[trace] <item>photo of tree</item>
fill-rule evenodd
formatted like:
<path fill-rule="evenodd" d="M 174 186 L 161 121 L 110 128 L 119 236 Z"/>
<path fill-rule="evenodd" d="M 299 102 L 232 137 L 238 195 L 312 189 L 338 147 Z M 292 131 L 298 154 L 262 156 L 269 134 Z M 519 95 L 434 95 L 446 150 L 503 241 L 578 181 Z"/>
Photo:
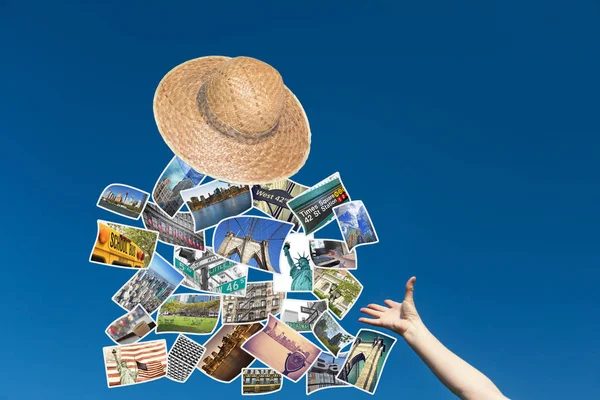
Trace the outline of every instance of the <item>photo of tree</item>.
<path fill-rule="evenodd" d="M 219 296 L 200 295 L 190 294 L 177 294 L 169 298 L 161 307 L 158 314 L 158 320 L 157 333 L 174 332 L 182 332 L 196 334 L 208 334 L 213 332 L 216 326 L 219 315 L 221 300 Z"/>
<path fill-rule="evenodd" d="M 328 307 L 337 318 L 342 319 L 353 306 L 362 292 L 363 286 L 349 271 L 341 269 L 333 269 L 315 268 L 314 277 L 313 293 L 320 299 L 328 300 Z"/>
<path fill-rule="evenodd" d="M 318 339 L 334 356 L 338 355 L 339 351 L 348 345 L 353 341 L 354 337 L 344 330 L 342 326 L 327 312 L 325 312 L 320 317 L 316 323 L 314 329 L 314 334 Z"/>

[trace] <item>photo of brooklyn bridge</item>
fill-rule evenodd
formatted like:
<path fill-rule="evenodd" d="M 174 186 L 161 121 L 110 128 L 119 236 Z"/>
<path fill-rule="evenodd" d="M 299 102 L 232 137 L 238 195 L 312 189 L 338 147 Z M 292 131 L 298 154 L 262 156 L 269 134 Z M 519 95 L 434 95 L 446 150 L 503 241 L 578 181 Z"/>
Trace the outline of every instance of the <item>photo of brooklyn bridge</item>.
<path fill-rule="evenodd" d="M 203 345 L 206 349 L 203 357 L 198 364 L 198 368 L 207 375 L 219 381 L 226 382 L 230 382 L 240 375 L 243 368 L 247 367 L 253 362 L 255 358 L 242 349 L 241 345 L 264 326 L 258 322 L 253 324 L 235 325 L 224 325 Z"/>

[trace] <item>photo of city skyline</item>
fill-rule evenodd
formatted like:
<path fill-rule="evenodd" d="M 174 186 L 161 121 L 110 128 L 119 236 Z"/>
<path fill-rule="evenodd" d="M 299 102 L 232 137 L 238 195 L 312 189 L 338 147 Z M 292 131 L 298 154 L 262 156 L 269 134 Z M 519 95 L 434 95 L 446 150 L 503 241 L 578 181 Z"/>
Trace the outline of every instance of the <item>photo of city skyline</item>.
<path fill-rule="evenodd" d="M 206 184 L 182 191 L 181 196 L 185 202 L 193 217 L 195 226 L 194 229 L 196 232 L 207 229 L 216 225 L 223 219 L 241 214 L 252 208 L 252 197 L 249 185 L 236 185 L 225 182 L 215 180 Z"/>
<path fill-rule="evenodd" d="M 97 206 L 119 215 L 132 219 L 137 220 L 145 206 L 149 197 L 149 193 L 133 187 L 131 186 L 120 184 L 111 184 L 104 189 L 97 203 Z"/>
<path fill-rule="evenodd" d="M 173 217 L 181 208 L 184 202 L 180 194 L 182 190 L 189 189 L 198 185 L 204 180 L 205 175 L 197 172 L 183 161 L 176 156 L 168 164 L 156 183 L 152 193 L 152 197 L 154 201 L 169 217 Z"/>
<path fill-rule="evenodd" d="M 321 350 L 309 340 L 283 322 L 270 314 L 268 321 L 264 328 L 259 331 L 242 345 L 242 348 L 266 365 L 282 374 L 289 379 L 295 382 L 302 378 L 307 371 L 321 353 Z"/>
<path fill-rule="evenodd" d="M 350 253 L 357 246 L 376 243 L 379 241 L 368 212 L 362 201 L 358 200 L 347 203 L 333 208 L 335 214 L 343 237 L 344 237 L 347 249 Z"/>
<path fill-rule="evenodd" d="M 263 325 L 259 323 L 251 323 L 253 324 L 235 325 L 224 325 L 203 345 L 206 349 L 204 355 L 198 363 L 198 369 L 217 381 L 228 383 L 235 379 L 241 374 L 242 370 L 250 365 L 256 358 L 240 348 L 249 338 L 261 329 Z"/>
<path fill-rule="evenodd" d="M 184 277 L 160 255 L 157 253 L 148 268 L 138 271 L 112 298 L 113 301 L 126 310 L 130 311 L 140 303 L 149 314 L 154 313 L 168 298 L 176 289 L 180 284 Z"/>
<path fill-rule="evenodd" d="M 236 262 L 242 263 L 254 268 L 269 272 L 280 273 L 279 259 L 285 240 L 294 225 L 264 217 L 250 216 L 240 216 L 226 219 L 220 222 L 216 227 L 213 234 L 213 246 L 217 254 Z"/>

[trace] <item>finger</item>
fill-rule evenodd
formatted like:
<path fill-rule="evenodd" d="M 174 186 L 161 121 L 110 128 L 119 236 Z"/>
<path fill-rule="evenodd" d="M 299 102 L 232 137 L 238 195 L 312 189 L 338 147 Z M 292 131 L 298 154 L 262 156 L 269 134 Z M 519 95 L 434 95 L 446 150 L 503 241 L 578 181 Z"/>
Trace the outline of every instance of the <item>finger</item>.
<path fill-rule="evenodd" d="M 389 300 L 385 300 L 384 303 L 391 308 L 400 308 L 402 304 L 392 300 L 387 299 Z"/>
<path fill-rule="evenodd" d="M 412 276 L 407 282 L 406 285 L 406 289 L 404 301 L 408 301 L 409 302 L 414 303 L 414 298 L 413 293 L 414 295 L 414 286 L 416 281 L 416 277 Z"/>
<path fill-rule="evenodd" d="M 378 318 L 382 315 L 382 312 L 377 311 L 369 308 L 361 308 L 360 311 L 361 312 L 368 315 Z"/>
<path fill-rule="evenodd" d="M 390 308 L 386 307 L 376 304 L 369 304 L 367 307 L 374 310 L 384 312 L 390 310 L 388 309 Z"/>
<path fill-rule="evenodd" d="M 357 321 L 364 323 L 375 326 L 381 326 L 381 321 L 378 319 L 371 319 L 362 317 Z"/>

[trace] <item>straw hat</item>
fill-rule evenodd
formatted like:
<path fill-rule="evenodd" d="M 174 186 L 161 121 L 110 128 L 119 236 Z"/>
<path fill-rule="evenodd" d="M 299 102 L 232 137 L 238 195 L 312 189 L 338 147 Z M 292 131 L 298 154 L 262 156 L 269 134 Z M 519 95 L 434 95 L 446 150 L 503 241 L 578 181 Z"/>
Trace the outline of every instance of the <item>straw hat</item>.
<path fill-rule="evenodd" d="M 310 131 L 309 124 L 301 104 L 290 90 L 285 86 L 279 73 L 271 66 L 254 58 L 238 57 L 209 56 L 190 60 L 174 68 L 159 83 L 154 99 L 154 115 L 159 130 L 166 143 L 176 155 L 197 171 L 227 182 L 248 184 L 271 182 L 292 176 L 304 165 L 310 150 Z"/>

